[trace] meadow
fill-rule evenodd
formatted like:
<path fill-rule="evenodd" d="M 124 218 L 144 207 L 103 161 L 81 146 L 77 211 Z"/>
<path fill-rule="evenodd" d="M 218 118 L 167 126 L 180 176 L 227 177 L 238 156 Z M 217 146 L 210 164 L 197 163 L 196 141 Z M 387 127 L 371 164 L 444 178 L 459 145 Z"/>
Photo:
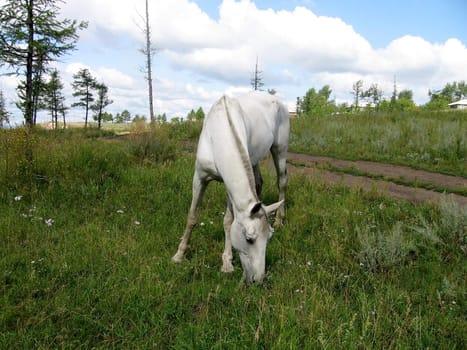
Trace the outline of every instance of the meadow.
<path fill-rule="evenodd" d="M 287 222 L 277 230 L 268 247 L 267 260 L 267 279 L 262 287 L 246 287 L 242 282 L 238 257 L 234 262 L 237 270 L 228 276 L 220 272 L 224 236 L 222 226 L 225 192 L 222 184 L 210 183 L 200 212 L 200 225 L 195 229 L 188 258 L 183 264 L 173 264 L 171 260 L 184 227 L 191 196 L 191 182 L 194 160 L 191 150 L 200 129 L 200 124 L 181 123 L 176 125 L 164 125 L 151 130 L 138 126 L 127 136 L 116 137 L 113 131 L 79 130 L 52 131 L 36 130 L 29 142 L 34 146 L 33 163 L 23 154 L 26 141 L 24 129 L 0 131 L 0 345 L 2 349 L 96 348 L 185 349 L 464 349 L 467 335 L 466 234 L 467 210 L 445 200 L 438 206 L 413 204 L 340 186 L 334 186 L 299 175 L 290 174 L 287 207 Z M 445 136 L 446 151 L 423 158 L 401 160 L 409 148 L 384 152 L 365 143 L 366 122 L 357 118 L 352 122 L 338 116 L 328 120 L 296 120 L 292 126 L 291 148 L 296 151 L 357 158 L 367 146 L 366 158 L 374 156 L 465 175 L 465 140 L 439 130 L 439 137 Z M 272 169 L 265 166 L 264 202 L 276 201 L 277 193 Z M 452 128 L 456 136 L 465 131 L 465 121 L 462 116 L 443 126 L 434 129 Z M 434 136 L 425 140 L 435 151 L 437 142 Z M 338 136 L 346 139 L 338 143 L 330 136 L 339 129 Z M 320 132 L 323 138 L 318 150 L 314 145 Z M 454 157 L 450 147 L 459 148 Z M 337 120 L 348 125 L 340 129 Z"/>
<path fill-rule="evenodd" d="M 290 145 L 291 151 L 319 155 L 333 156 L 341 159 L 360 160 L 369 160 L 409 166 L 424 170 L 445 173 L 467 177 L 467 113 L 463 111 L 449 111 L 437 112 L 420 110 L 415 112 L 385 113 L 336 114 L 331 116 L 302 118 L 295 121 L 292 125 L 293 130 Z"/>

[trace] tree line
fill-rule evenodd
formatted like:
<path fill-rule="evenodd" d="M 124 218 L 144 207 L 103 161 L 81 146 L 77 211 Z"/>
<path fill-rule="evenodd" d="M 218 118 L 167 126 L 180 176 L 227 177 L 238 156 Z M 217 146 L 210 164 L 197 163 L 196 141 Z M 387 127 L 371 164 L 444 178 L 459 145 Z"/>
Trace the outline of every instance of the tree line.
<path fill-rule="evenodd" d="M 170 121 L 174 123 L 178 123 L 186 121 L 199 121 L 205 119 L 205 113 L 202 107 L 199 107 L 196 111 L 193 109 L 187 114 L 185 118 L 176 116 L 168 117 L 166 113 L 158 114 L 152 119 L 151 123 L 164 124 Z M 132 116 L 131 112 L 126 109 L 121 112 L 115 114 L 115 117 L 110 113 L 106 113 L 102 121 L 109 122 L 118 123 L 141 122 L 147 122 L 148 118 L 144 115 L 134 114 L 136 115 Z"/>
<path fill-rule="evenodd" d="M 309 115 L 320 116 L 334 113 L 357 112 L 363 109 L 370 111 L 391 112 L 395 111 L 404 112 L 410 112 L 421 108 L 429 110 L 440 110 L 447 109 L 449 104 L 467 97 L 467 84 L 463 81 L 447 83 L 443 89 L 434 91 L 430 90 L 428 93 L 430 99 L 425 105 L 417 106 L 413 100 L 413 91 L 408 89 L 397 91 L 396 81 L 391 96 L 389 99 L 383 97 L 384 93 L 378 84 L 373 84 L 365 90 L 363 80 L 359 80 L 354 83 L 350 92 L 353 97 L 353 101 L 350 105 L 347 103 L 338 104 L 331 98 L 332 94 L 332 90 L 329 85 L 325 85 L 320 89 L 310 88 L 303 97 L 297 97 L 296 110 L 297 116 Z"/>

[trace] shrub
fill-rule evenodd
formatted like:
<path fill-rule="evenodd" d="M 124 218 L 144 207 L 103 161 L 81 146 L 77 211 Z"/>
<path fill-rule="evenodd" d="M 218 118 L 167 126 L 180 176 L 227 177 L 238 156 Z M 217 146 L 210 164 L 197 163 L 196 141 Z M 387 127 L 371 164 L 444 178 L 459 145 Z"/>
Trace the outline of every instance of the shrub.
<path fill-rule="evenodd" d="M 154 127 L 151 131 L 145 131 L 132 134 L 129 140 L 129 146 L 130 154 L 138 161 L 142 163 L 162 163 L 174 160 L 176 156 L 176 143 L 170 139 L 167 129 L 158 127 Z"/>
<path fill-rule="evenodd" d="M 440 215 L 439 234 L 445 242 L 447 244 L 459 247 L 463 254 L 467 254 L 467 208 L 459 206 L 451 199 L 444 198 L 440 203 L 439 209 L 440 211 Z"/>
<path fill-rule="evenodd" d="M 404 237 L 402 222 L 397 222 L 387 235 L 378 230 L 373 233 L 369 225 L 362 228 L 357 227 L 358 237 L 361 247 L 360 251 L 357 255 L 360 265 L 372 272 L 380 272 L 403 264 L 409 257 L 411 252 L 415 251 L 413 242 Z"/>

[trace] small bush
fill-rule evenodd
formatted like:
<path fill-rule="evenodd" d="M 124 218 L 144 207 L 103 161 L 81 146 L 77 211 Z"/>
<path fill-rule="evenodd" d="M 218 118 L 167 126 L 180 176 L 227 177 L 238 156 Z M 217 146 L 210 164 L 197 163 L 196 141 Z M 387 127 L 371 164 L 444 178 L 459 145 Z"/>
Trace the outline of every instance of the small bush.
<path fill-rule="evenodd" d="M 435 244 L 440 244 L 444 248 L 450 249 L 458 247 L 463 254 L 467 254 L 467 208 L 459 206 L 451 198 L 443 198 L 439 205 L 439 218 L 436 220 L 428 220 L 422 216 L 419 217 L 420 225 L 411 228 L 417 233 L 418 236 L 426 241 L 430 241 Z"/>
<path fill-rule="evenodd" d="M 142 163 L 162 163 L 175 160 L 176 154 L 176 143 L 170 139 L 167 130 L 168 129 L 156 127 L 150 131 L 146 131 L 135 133 L 130 136 L 129 145 L 130 154 L 135 158 Z"/>
<path fill-rule="evenodd" d="M 439 225 L 439 230 L 438 234 L 445 244 L 452 247 L 459 247 L 460 251 L 465 255 L 467 255 L 467 208 L 459 206 L 452 199 L 446 198 L 440 202 L 439 209 L 440 214 Z"/>
<path fill-rule="evenodd" d="M 372 272 L 379 272 L 387 270 L 393 267 L 399 266 L 406 262 L 409 257 L 411 252 L 414 252 L 414 243 L 404 237 L 402 222 L 397 222 L 387 235 L 380 231 L 372 232 L 368 225 L 363 228 L 357 228 L 358 237 L 361 247 L 360 251 L 357 255 L 360 265 Z"/>

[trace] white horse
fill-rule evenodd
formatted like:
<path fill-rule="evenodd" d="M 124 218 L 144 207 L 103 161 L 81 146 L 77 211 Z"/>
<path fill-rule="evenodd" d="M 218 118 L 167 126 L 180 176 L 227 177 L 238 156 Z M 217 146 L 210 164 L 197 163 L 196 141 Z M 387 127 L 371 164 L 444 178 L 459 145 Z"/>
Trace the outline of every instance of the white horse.
<path fill-rule="evenodd" d="M 232 246 L 238 251 L 244 272 L 244 278 L 247 283 L 261 283 L 265 274 L 266 249 L 268 241 L 274 232 L 268 221 L 268 214 L 277 210 L 275 224 L 280 225 L 284 216 L 284 203 L 287 180 L 286 158 L 289 134 L 289 118 L 287 109 L 273 96 L 266 93 L 254 92 L 235 99 L 224 96 L 214 104 L 205 119 L 199 141 L 192 190 L 192 202 L 188 215 L 186 228 L 176 253 L 172 259 L 176 262 L 182 261 L 189 242 L 192 231 L 197 222 L 199 205 L 207 185 L 211 180 L 224 181 L 228 195 L 227 206 L 224 217 L 225 247 L 222 257 L 223 261 L 222 272 L 233 272 L 232 257 Z M 277 180 L 279 191 L 279 201 L 269 206 L 263 205 L 259 200 L 262 184 L 259 163 L 267 154 L 269 150 L 272 154 L 277 174 Z"/>

